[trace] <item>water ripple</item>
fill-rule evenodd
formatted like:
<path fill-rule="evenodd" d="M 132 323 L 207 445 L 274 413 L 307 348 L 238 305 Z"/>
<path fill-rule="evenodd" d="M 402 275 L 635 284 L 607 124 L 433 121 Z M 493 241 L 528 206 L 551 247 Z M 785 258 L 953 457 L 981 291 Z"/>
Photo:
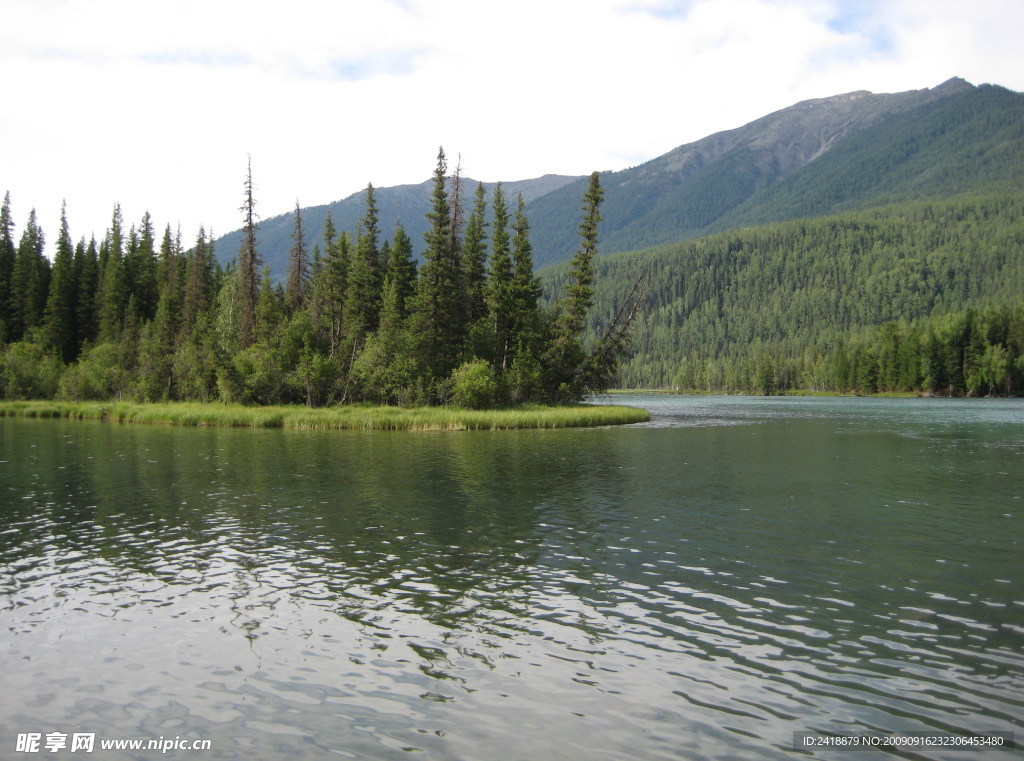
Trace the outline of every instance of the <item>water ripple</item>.
<path fill-rule="evenodd" d="M 1004 460 L 1019 457 L 1011 446 L 992 447 L 978 471 L 1007 479 L 984 500 L 973 497 L 983 477 L 939 458 L 940 470 L 903 479 L 936 458 L 911 436 L 881 432 L 864 409 L 846 412 L 838 439 L 828 406 L 762 407 L 745 402 L 734 409 L 691 409 L 684 427 L 448 437 L 330 436 L 244 431 L 145 431 L 82 425 L 54 446 L 38 426 L 16 426 L 19 443 L 37 437 L 33 456 L 3 474 L 2 493 L 13 496 L 0 520 L 0 656 L 7 698 L 0 705 L 0 728 L 83 727 L 125 737 L 183 731 L 214 739 L 220 756 L 391 758 L 414 750 L 442 758 L 789 758 L 793 731 L 1011 731 L 1024 729 L 1024 601 L 1019 600 L 1021 523 L 1010 504 L 1021 477 Z M 871 477 L 826 469 L 855 455 L 875 469 Z M 76 467 L 89 476 L 70 491 L 57 488 Z M 61 475 L 42 467 L 47 446 Z M 252 466 L 245 477 L 233 473 L 240 461 Z M 6 447 L 5 460 L 29 449 Z"/>

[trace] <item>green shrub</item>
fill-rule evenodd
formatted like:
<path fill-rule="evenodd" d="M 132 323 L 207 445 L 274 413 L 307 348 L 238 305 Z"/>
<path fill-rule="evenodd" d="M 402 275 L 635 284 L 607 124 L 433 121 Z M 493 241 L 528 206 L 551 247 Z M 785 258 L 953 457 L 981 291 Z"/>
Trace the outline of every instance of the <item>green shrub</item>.
<path fill-rule="evenodd" d="M 102 343 L 93 347 L 66 371 L 60 382 L 59 398 L 78 401 L 103 401 L 122 398 L 126 393 L 131 382 L 130 374 L 125 370 L 121 346 L 114 343 Z"/>
<path fill-rule="evenodd" d="M 454 370 L 451 377 L 452 387 L 450 399 L 454 406 L 472 409 L 483 409 L 493 405 L 498 389 L 498 383 L 493 369 L 489 363 L 481 359 L 474 359 L 465 363 Z"/>
<path fill-rule="evenodd" d="M 0 395 L 10 400 L 52 399 L 57 391 L 64 365 L 58 358 L 49 354 L 40 345 L 29 342 L 16 342 L 8 346 L 0 356 Z"/>

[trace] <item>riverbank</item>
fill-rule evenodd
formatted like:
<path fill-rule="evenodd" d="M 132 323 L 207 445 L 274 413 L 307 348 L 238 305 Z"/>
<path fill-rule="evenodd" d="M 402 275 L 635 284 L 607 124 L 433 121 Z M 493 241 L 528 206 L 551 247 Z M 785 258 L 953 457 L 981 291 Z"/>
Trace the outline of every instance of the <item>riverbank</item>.
<path fill-rule="evenodd" d="M 215 403 L 168 403 L 8 401 L 0 403 L 0 417 L 15 417 L 87 419 L 115 422 L 199 426 L 316 429 L 439 431 L 587 427 L 647 422 L 651 415 L 644 409 L 617 405 L 588 405 L 553 407 L 537 405 L 491 410 L 473 410 L 449 407 L 420 407 L 410 408 L 358 405 L 324 408 L 311 408 L 300 406 L 268 406 L 256 407 Z"/>
<path fill-rule="evenodd" d="M 696 389 L 665 389 L 612 389 L 607 391 L 607 395 L 627 395 L 638 394 L 661 395 L 690 396 L 784 396 L 852 398 L 861 397 L 886 398 L 928 398 L 938 396 L 931 393 L 918 391 L 880 392 L 869 394 L 850 392 L 822 391 L 791 389 L 777 391 L 770 395 L 760 394 L 752 392 L 728 391 L 711 391 Z"/>

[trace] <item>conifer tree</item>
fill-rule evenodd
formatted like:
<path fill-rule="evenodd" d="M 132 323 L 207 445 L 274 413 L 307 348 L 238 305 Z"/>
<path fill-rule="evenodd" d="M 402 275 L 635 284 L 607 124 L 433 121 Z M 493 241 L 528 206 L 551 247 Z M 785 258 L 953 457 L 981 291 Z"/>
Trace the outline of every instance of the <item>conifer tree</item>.
<path fill-rule="evenodd" d="M 250 157 L 248 162 L 246 179 L 244 185 L 244 199 L 241 210 L 243 217 L 242 243 L 238 254 L 235 275 L 238 280 L 236 291 L 238 314 L 238 339 L 242 348 L 248 348 L 256 339 L 257 307 L 260 291 L 260 273 L 261 263 L 256 241 L 257 221 Z"/>
<path fill-rule="evenodd" d="M 344 308 L 347 279 L 350 262 L 351 248 L 350 236 L 346 230 L 335 237 L 333 224 L 328 216 L 324 232 L 325 256 L 313 285 L 314 298 L 313 307 L 314 321 L 326 335 L 326 342 L 330 356 L 335 356 L 341 349 L 342 332 L 344 323 Z"/>
<path fill-rule="evenodd" d="M 116 204 L 113 212 L 111 224 L 100 250 L 100 287 L 97 307 L 98 333 L 101 340 L 116 341 L 124 327 L 129 295 L 129 291 L 123 261 L 123 241 L 122 214 L 120 205 Z"/>
<path fill-rule="evenodd" d="M 187 258 L 182 310 L 182 324 L 185 331 L 190 333 L 202 316 L 205 316 L 212 306 L 214 295 L 213 270 L 214 266 L 213 241 L 206 236 L 205 229 L 201 226 L 194 246 Z"/>
<path fill-rule="evenodd" d="M 350 347 L 359 350 L 367 333 L 376 329 L 379 318 L 381 288 L 383 281 L 380 259 L 378 218 L 373 185 L 369 184 L 366 191 L 366 211 L 361 221 L 354 254 L 348 267 L 344 306 L 344 331 Z"/>
<path fill-rule="evenodd" d="M 157 264 L 158 282 L 158 299 L 153 321 L 163 321 L 161 328 L 165 334 L 164 339 L 169 351 L 173 351 L 175 342 L 181 326 L 181 314 L 184 297 L 184 284 L 182 274 L 180 233 L 172 239 L 170 225 L 165 228 Z"/>
<path fill-rule="evenodd" d="M 462 278 L 460 262 L 452 245 L 451 211 L 446 190 L 447 164 L 443 148 L 440 148 L 434 174 L 431 209 L 427 216 L 429 227 L 425 237 L 424 263 L 420 270 L 414 318 L 414 329 L 418 343 L 418 358 L 425 370 L 427 385 L 433 387 L 448 376 L 458 363 L 465 340 L 464 313 L 460 289 Z"/>
<path fill-rule="evenodd" d="M 487 300 L 494 343 L 494 365 L 499 372 L 507 370 L 511 358 L 515 309 L 513 277 L 514 271 L 508 229 L 509 216 L 502 186 L 499 182 L 493 191 L 492 204 L 493 223 L 492 227 L 490 269 L 487 285 Z"/>
<path fill-rule="evenodd" d="M 77 339 L 75 321 L 76 304 L 75 298 L 79 291 L 75 278 L 74 255 L 67 220 L 65 202 L 62 206 L 60 225 L 51 275 L 45 313 L 45 328 L 46 344 L 66 363 L 73 361 L 77 354 Z"/>
<path fill-rule="evenodd" d="M 455 170 L 450 179 L 449 186 L 450 232 L 451 240 L 450 244 L 453 257 L 461 263 L 462 259 L 462 248 L 463 244 L 462 237 L 464 222 L 462 191 L 461 158 L 460 153 Z"/>
<path fill-rule="evenodd" d="M 408 315 L 416 288 L 417 266 L 413 256 L 412 242 L 399 220 L 394 228 L 394 240 L 390 247 L 385 284 L 389 282 L 394 286 L 394 305 L 398 317 L 404 320 Z"/>
<path fill-rule="evenodd" d="M 256 307 L 256 340 L 268 344 L 276 331 L 282 318 L 284 310 L 284 294 L 275 288 L 269 266 L 263 266 L 259 296 Z"/>
<path fill-rule="evenodd" d="M 37 222 L 36 211 L 32 209 L 18 246 L 12 276 L 12 310 L 10 340 L 20 340 L 42 323 L 49 287 L 50 270 L 48 261 L 44 255 L 44 235 Z"/>
<path fill-rule="evenodd" d="M 513 227 L 514 233 L 512 246 L 514 267 L 513 278 L 513 301 L 514 307 L 513 330 L 516 336 L 516 344 L 530 343 L 538 327 L 538 303 L 541 293 L 540 279 L 534 274 L 534 267 L 531 244 L 529 238 L 529 225 L 525 212 L 525 203 L 521 193 L 517 200 L 517 207 Z"/>
<path fill-rule="evenodd" d="M 75 274 L 78 290 L 76 301 L 75 321 L 76 325 L 76 350 L 80 351 L 87 345 L 96 340 L 98 333 L 97 301 L 100 284 L 97 245 L 94 237 L 87 247 L 82 239 L 76 246 L 74 260 Z"/>
<path fill-rule="evenodd" d="M 293 314 L 305 306 L 310 282 L 310 267 L 307 248 L 303 230 L 300 206 L 296 199 L 295 220 L 292 236 L 292 246 L 289 253 L 288 275 L 286 287 L 286 303 L 289 314 Z"/>
<path fill-rule="evenodd" d="M 180 228 L 177 234 L 173 236 L 169 223 L 165 228 L 156 264 L 156 280 L 158 292 L 167 285 L 173 284 L 180 288 L 184 271 L 184 264 Z"/>
<path fill-rule="evenodd" d="M 140 319 L 151 320 L 155 314 L 159 295 L 156 273 L 155 235 L 151 217 L 148 211 L 143 216 L 138 231 L 133 226 L 129 238 L 129 242 L 124 259 L 124 268 L 129 297 L 134 297 L 134 303 Z"/>
<path fill-rule="evenodd" d="M 582 207 L 583 217 L 579 226 L 580 246 L 570 263 L 569 283 L 565 295 L 559 306 L 559 313 L 554 325 L 551 343 L 545 355 L 547 374 L 546 384 L 549 395 L 557 399 L 577 399 L 583 390 L 577 383 L 577 375 L 585 359 L 582 343 L 582 337 L 586 316 L 593 302 L 594 259 L 597 255 L 598 225 L 601 219 L 599 208 L 604 196 L 598 171 L 590 176 Z"/>
<path fill-rule="evenodd" d="M 0 343 L 5 342 L 8 338 L 12 313 L 12 297 L 11 283 L 16 257 L 16 251 L 13 239 L 14 222 L 11 211 L 10 200 L 10 193 L 6 191 L 3 203 L 0 207 Z"/>
<path fill-rule="evenodd" d="M 486 191 L 481 181 L 477 186 L 474 197 L 474 205 L 466 226 L 462 257 L 465 299 L 467 320 L 471 325 L 487 315 L 486 290 L 486 270 L 487 260 L 486 237 Z"/>

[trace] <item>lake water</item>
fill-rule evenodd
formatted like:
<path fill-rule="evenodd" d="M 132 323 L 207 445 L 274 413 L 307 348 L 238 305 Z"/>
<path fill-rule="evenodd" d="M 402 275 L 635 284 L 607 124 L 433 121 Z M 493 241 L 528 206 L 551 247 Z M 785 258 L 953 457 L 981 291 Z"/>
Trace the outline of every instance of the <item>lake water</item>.
<path fill-rule="evenodd" d="M 317 759 L 780 759 L 793 757 L 794 732 L 1014 732 L 1024 741 L 1024 406 L 1021 400 L 927 400 L 633 397 L 615 399 L 651 409 L 651 424 L 586 430 L 435 433 L 366 433 L 164 427 L 47 420 L 0 420 L 0 758 L 31 758 L 16 748 L 19 733 L 94 733 L 98 758 Z M 212 750 L 98 752 L 100 738 L 209 738 Z M 807 758 L 882 758 L 881 753 L 813 750 Z M 904 757 L 964 759 L 975 754 L 925 749 Z M 44 750 L 46 758 L 90 757 L 82 752 Z M 1020 757 L 995 750 L 984 759 Z"/>

